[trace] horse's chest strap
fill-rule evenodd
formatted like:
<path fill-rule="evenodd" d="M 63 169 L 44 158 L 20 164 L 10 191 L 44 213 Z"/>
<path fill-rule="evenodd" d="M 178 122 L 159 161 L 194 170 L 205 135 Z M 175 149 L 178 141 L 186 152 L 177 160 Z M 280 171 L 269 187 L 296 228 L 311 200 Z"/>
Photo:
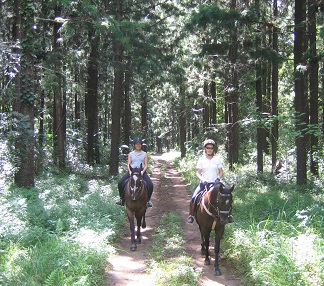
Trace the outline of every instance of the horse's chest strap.
<path fill-rule="evenodd" d="M 217 224 L 217 217 L 215 216 L 212 226 L 212 230 L 215 230 L 216 222 Z"/>
<path fill-rule="evenodd" d="M 203 196 L 202 203 L 203 207 L 207 214 L 211 216 L 216 218 L 216 215 L 210 212 L 206 206 L 205 199 Z"/>

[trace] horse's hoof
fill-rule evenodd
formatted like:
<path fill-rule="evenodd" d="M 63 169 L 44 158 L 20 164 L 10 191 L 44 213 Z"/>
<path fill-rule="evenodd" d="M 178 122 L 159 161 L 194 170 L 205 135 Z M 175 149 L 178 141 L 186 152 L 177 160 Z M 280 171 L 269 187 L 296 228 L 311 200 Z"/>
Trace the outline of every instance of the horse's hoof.
<path fill-rule="evenodd" d="M 207 261 L 207 258 L 204 262 L 204 265 L 210 265 L 210 260 L 208 259 Z"/>
<path fill-rule="evenodd" d="M 201 250 L 201 255 L 204 256 L 206 255 L 206 250 Z"/>
<path fill-rule="evenodd" d="M 146 223 L 143 223 L 142 226 L 143 229 L 147 228 L 146 227 Z"/>
<path fill-rule="evenodd" d="M 137 244 L 141 244 L 141 238 L 136 238 L 136 242 Z"/>
<path fill-rule="evenodd" d="M 221 276 L 222 274 L 220 270 L 221 269 L 215 269 L 215 271 L 214 275 L 217 276 Z"/>
<path fill-rule="evenodd" d="M 136 251 L 137 247 L 138 246 L 134 243 L 132 244 L 131 245 L 130 250 L 132 251 Z"/>

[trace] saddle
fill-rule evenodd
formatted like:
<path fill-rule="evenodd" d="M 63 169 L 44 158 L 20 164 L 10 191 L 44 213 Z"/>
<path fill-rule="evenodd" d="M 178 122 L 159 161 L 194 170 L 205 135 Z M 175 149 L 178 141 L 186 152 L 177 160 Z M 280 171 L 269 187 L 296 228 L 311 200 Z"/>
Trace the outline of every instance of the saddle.
<path fill-rule="evenodd" d="M 208 188 L 208 190 L 206 187 L 198 193 L 194 199 L 194 204 L 195 206 L 194 211 L 194 215 L 198 209 L 198 208 L 200 205 L 204 196 L 207 192 L 211 190 L 218 184 L 222 184 L 223 186 L 225 185 L 221 182 L 216 182 L 215 184 L 211 184 Z"/>

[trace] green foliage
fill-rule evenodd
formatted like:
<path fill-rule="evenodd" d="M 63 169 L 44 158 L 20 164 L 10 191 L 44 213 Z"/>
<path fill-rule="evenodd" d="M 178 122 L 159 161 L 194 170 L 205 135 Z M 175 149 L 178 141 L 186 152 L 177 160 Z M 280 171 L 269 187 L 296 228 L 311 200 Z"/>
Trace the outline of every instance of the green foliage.
<path fill-rule="evenodd" d="M 0 229 L 1 236 L 0 243 L 0 285 L 20 285 L 105 285 L 104 270 L 106 266 L 106 258 L 112 250 L 111 244 L 115 237 L 115 234 L 124 223 L 126 219 L 123 210 L 114 204 L 115 193 L 111 188 L 116 182 L 109 183 L 103 180 L 89 180 L 85 177 L 71 174 L 49 174 L 36 182 L 37 187 L 28 189 L 11 187 L 1 191 L 0 204 L 0 218 L 1 222 Z"/>
<path fill-rule="evenodd" d="M 92 249 L 85 249 L 75 243 L 65 241 L 53 235 L 48 237 L 45 241 L 40 242 L 35 245 L 28 248 L 23 248 L 18 244 L 10 246 L 4 250 L 5 254 L 4 260 L 7 262 L 4 269 L 6 274 L 5 279 L 0 280 L 2 285 L 85 285 L 104 285 L 102 280 L 102 275 L 105 265 L 105 254 Z"/>

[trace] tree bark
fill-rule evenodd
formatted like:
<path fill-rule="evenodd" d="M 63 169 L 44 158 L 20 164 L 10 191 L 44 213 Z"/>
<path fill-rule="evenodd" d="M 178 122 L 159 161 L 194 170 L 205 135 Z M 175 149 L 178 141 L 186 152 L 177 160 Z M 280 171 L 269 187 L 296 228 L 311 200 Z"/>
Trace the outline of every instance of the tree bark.
<path fill-rule="evenodd" d="M 99 54 L 99 49 L 98 45 L 99 41 L 99 37 L 95 35 L 95 29 L 90 29 L 88 37 L 90 44 L 90 51 L 88 67 L 87 72 L 87 77 L 88 77 L 86 90 L 87 90 L 87 108 L 87 135 L 88 146 L 87 153 L 87 161 L 89 165 L 93 165 L 95 162 L 100 164 L 100 158 L 97 147 L 99 139 L 98 136 L 98 124 L 99 126 L 98 117 L 98 78 L 99 74 L 98 70 Z"/>
<path fill-rule="evenodd" d="M 310 53 L 309 68 L 309 81 L 310 103 L 310 124 L 312 131 L 310 135 L 310 170 L 313 175 L 317 176 L 319 175 L 318 164 L 318 137 L 316 133 L 319 131 L 318 120 L 319 114 L 318 110 L 319 106 L 319 101 L 318 97 L 319 89 L 318 71 L 319 67 L 317 54 L 316 47 L 316 19 L 317 5 L 315 0 L 308 0 L 308 24 L 309 46 Z"/>
<path fill-rule="evenodd" d="M 180 92 L 179 119 L 179 139 L 181 155 L 181 158 L 184 158 L 186 155 L 186 150 L 185 146 L 186 138 L 186 116 L 185 99 L 185 95 L 183 89 L 184 88 L 180 88 Z"/>
<path fill-rule="evenodd" d="M 271 83 L 272 87 L 271 108 L 272 109 L 271 113 L 273 122 L 271 130 L 271 134 L 270 138 L 271 140 L 272 170 L 275 170 L 277 162 L 278 135 L 278 118 L 277 120 L 278 114 L 278 64 L 277 60 L 272 62 L 272 79 Z M 278 52 L 278 29 L 275 24 L 273 27 L 272 46 L 274 51 Z M 276 20 L 278 15 L 278 9 L 277 0 L 274 0 L 273 4 L 273 8 L 274 12 L 273 11 L 274 20 Z"/>
<path fill-rule="evenodd" d="M 295 28 L 294 51 L 294 60 L 295 82 L 295 112 L 296 128 L 297 134 L 295 140 L 297 156 L 297 184 L 302 185 L 307 183 L 307 161 L 308 137 L 306 133 L 308 125 L 308 116 L 309 116 L 307 95 L 306 88 L 306 64 L 303 59 L 303 55 L 306 50 L 306 0 L 295 0 Z"/>
<path fill-rule="evenodd" d="M 61 23 L 54 22 L 53 31 L 53 52 L 56 56 L 56 60 L 54 64 L 55 81 L 56 81 L 53 87 L 54 97 L 54 131 L 54 162 L 58 164 L 59 168 L 61 169 L 65 168 L 65 131 L 66 129 L 64 125 L 66 121 L 65 122 L 64 106 L 63 108 L 64 103 L 62 91 L 62 50 L 59 43 L 60 33 L 59 35 L 59 30 L 62 26 Z M 58 5 L 55 8 L 55 17 L 61 17 L 61 9 Z"/>
<path fill-rule="evenodd" d="M 124 79 L 123 64 L 123 50 L 122 43 L 115 39 L 114 46 L 114 65 L 115 63 L 114 72 L 114 88 L 112 98 L 112 114 L 111 137 L 111 147 L 109 168 L 109 174 L 112 176 L 118 174 L 119 160 L 119 154 L 120 132 L 121 106 L 123 95 L 123 83 Z M 115 17 L 117 21 L 122 21 L 122 1 L 118 0 L 116 6 Z"/>
<path fill-rule="evenodd" d="M 227 110 L 226 114 L 228 115 L 228 141 L 227 143 L 229 167 L 233 170 L 234 166 L 238 161 L 239 139 L 239 134 L 238 111 L 238 100 L 239 96 L 238 91 L 238 72 L 236 66 L 236 61 L 238 53 L 237 34 L 236 29 L 233 29 L 231 37 L 231 43 L 229 53 L 230 70 L 229 72 L 230 76 L 229 83 L 229 91 L 227 99 Z M 232 0 L 230 6 L 230 10 L 236 10 L 236 0 Z"/>
<path fill-rule="evenodd" d="M 34 11 L 32 6 L 27 5 L 31 3 L 23 3 L 19 0 L 15 0 L 15 19 L 13 33 L 14 40 L 20 41 L 22 49 L 20 53 L 21 57 L 20 63 L 19 74 L 16 78 L 16 86 L 17 96 L 14 101 L 13 109 L 16 113 L 17 125 L 16 130 L 18 135 L 17 135 L 15 143 L 15 148 L 17 152 L 18 162 L 17 170 L 15 173 L 14 179 L 16 184 L 21 187 L 35 187 L 35 182 L 34 149 L 35 145 L 34 136 L 34 102 L 35 96 L 34 83 L 36 79 L 34 76 L 32 54 L 31 56 L 33 42 L 35 35 L 30 30 L 32 23 Z"/>
<path fill-rule="evenodd" d="M 213 80 L 210 84 L 210 94 L 212 99 L 212 103 L 210 115 L 211 119 L 211 124 L 216 125 L 217 123 L 217 114 L 216 103 L 217 99 L 216 88 L 216 82 L 214 81 Z"/>
<path fill-rule="evenodd" d="M 262 109 L 263 105 L 262 94 L 262 87 L 261 68 L 261 64 L 260 59 L 256 59 L 257 63 L 256 64 L 256 103 L 257 113 L 259 118 L 261 122 L 259 122 L 257 129 L 257 172 L 259 173 L 263 173 L 263 136 L 264 134 L 262 124 Z M 257 39 L 256 42 L 259 43 L 260 39 Z M 260 47 L 256 46 L 256 50 Z"/>
<path fill-rule="evenodd" d="M 209 106 L 208 83 L 207 81 L 204 82 L 203 91 L 203 130 L 205 134 L 208 131 L 209 127 L 209 119 L 210 115 L 209 114 Z"/>
<path fill-rule="evenodd" d="M 131 123 L 132 113 L 130 101 L 130 71 L 127 71 L 125 74 L 125 94 L 124 99 L 125 97 L 124 112 L 124 144 L 128 146 L 130 143 L 131 131 L 132 121 Z"/>

